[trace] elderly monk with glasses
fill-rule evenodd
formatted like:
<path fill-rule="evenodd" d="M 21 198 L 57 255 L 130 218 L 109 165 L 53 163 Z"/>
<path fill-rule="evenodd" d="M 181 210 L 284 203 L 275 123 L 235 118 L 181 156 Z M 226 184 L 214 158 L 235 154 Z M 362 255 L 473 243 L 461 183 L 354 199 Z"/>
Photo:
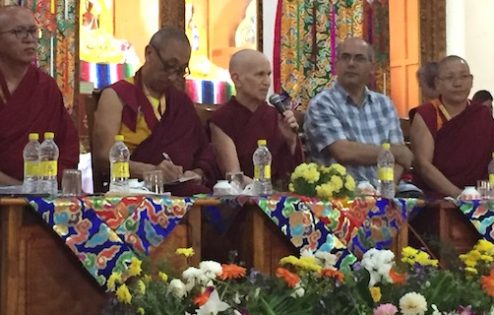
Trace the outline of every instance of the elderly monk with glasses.
<path fill-rule="evenodd" d="M 6 6 L 0 8 L 0 184 L 20 184 L 23 179 L 23 148 L 28 143 L 28 133 L 37 133 L 41 135 L 49 131 L 55 133 L 55 140 L 60 150 L 60 155 L 58 161 L 58 174 L 62 174 L 64 169 L 77 167 L 79 156 L 79 140 L 77 132 L 72 120 L 64 105 L 62 95 L 54 79 L 32 64 L 35 59 L 39 35 L 39 30 L 32 12 L 27 8 L 16 6 Z"/>
<path fill-rule="evenodd" d="M 145 171 L 162 170 L 165 181 L 172 181 L 184 177 L 195 177 L 196 180 L 183 183 L 179 185 L 169 186 L 173 195 L 189 195 L 209 192 L 218 172 L 213 151 L 191 100 L 184 92 L 176 88 L 190 72 L 188 67 L 191 51 L 189 41 L 183 30 L 173 27 L 164 27 L 154 34 L 145 49 L 145 63 L 132 78 L 120 81 L 103 90 L 95 114 L 93 139 L 95 159 L 101 165 L 105 165 L 106 177 L 109 172 L 109 152 L 114 142 L 114 135 L 119 134 L 124 135 L 126 144 L 131 151 L 130 164 L 131 177 L 142 178 Z"/>
<path fill-rule="evenodd" d="M 412 148 L 415 155 L 416 184 L 423 189 L 427 196 L 432 198 L 446 196 L 457 197 L 465 186 L 475 186 L 477 180 L 483 180 L 488 178 L 488 167 L 494 147 L 494 123 L 489 109 L 481 104 L 472 103 L 468 98 L 473 84 L 473 77 L 466 61 L 460 57 L 452 55 L 446 57 L 439 62 L 435 86 L 440 96 L 410 111 L 411 125 L 410 133 Z"/>

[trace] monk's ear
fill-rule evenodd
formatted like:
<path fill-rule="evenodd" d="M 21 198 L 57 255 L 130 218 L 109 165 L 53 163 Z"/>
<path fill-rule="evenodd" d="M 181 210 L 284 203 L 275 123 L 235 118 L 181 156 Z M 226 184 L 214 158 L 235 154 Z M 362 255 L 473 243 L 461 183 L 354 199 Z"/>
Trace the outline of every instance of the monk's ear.
<path fill-rule="evenodd" d="M 240 84 L 240 77 L 239 73 L 235 72 L 231 72 L 233 73 L 230 73 L 231 79 L 236 87 L 237 86 Z"/>
<path fill-rule="evenodd" d="M 149 57 L 152 52 L 152 47 L 150 45 L 146 45 L 145 50 L 145 60 L 148 61 L 149 59 Z"/>

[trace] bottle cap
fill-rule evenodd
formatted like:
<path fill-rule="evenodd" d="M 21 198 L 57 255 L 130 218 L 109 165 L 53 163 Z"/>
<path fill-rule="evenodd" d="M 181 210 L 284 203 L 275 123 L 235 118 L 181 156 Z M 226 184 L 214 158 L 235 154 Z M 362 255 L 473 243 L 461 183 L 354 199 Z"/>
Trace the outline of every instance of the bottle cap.
<path fill-rule="evenodd" d="M 115 137 L 115 141 L 124 141 L 124 136 L 122 135 L 116 135 Z"/>
<path fill-rule="evenodd" d="M 54 133 L 52 132 L 45 132 L 44 134 L 44 138 L 46 139 L 50 139 L 50 140 L 54 139 Z"/>
<path fill-rule="evenodd" d="M 259 147 L 260 146 L 266 146 L 267 142 L 265 139 L 259 139 L 257 143 Z"/>
<path fill-rule="evenodd" d="M 28 139 L 31 141 L 38 140 L 39 140 L 39 136 L 38 133 L 29 133 Z"/>
<path fill-rule="evenodd" d="M 390 148 L 390 143 L 386 143 L 388 142 L 384 143 L 383 143 L 382 147 L 386 150 L 389 150 Z"/>

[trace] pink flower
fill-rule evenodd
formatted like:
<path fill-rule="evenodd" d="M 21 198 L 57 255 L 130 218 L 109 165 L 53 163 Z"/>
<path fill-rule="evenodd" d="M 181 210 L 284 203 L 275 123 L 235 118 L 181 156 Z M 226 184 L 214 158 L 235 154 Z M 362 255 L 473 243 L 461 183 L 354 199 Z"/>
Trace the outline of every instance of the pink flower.
<path fill-rule="evenodd" d="M 383 304 L 379 305 L 375 310 L 374 308 L 374 315 L 395 315 L 398 311 L 397 307 L 392 304 L 388 303 L 387 304 Z"/>

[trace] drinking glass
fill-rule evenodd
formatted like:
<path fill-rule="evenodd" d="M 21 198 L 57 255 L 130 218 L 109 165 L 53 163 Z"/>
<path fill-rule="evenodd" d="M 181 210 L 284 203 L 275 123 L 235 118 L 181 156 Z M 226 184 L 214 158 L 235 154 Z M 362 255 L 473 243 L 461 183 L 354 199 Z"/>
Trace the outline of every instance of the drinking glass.
<path fill-rule="evenodd" d="M 152 171 L 148 171 L 144 172 L 143 177 L 144 177 L 145 187 L 150 191 L 159 194 L 163 194 L 164 192 L 164 180 L 163 171 L 161 170 L 150 170 Z"/>
<path fill-rule="evenodd" d="M 66 169 L 63 171 L 62 182 L 62 196 L 77 196 L 81 195 L 82 191 L 81 171 L 76 169 Z"/>
<path fill-rule="evenodd" d="M 483 200 L 491 199 L 492 197 L 492 188 L 488 180 L 479 180 L 478 179 L 476 188 L 480 195 L 480 199 Z"/>

